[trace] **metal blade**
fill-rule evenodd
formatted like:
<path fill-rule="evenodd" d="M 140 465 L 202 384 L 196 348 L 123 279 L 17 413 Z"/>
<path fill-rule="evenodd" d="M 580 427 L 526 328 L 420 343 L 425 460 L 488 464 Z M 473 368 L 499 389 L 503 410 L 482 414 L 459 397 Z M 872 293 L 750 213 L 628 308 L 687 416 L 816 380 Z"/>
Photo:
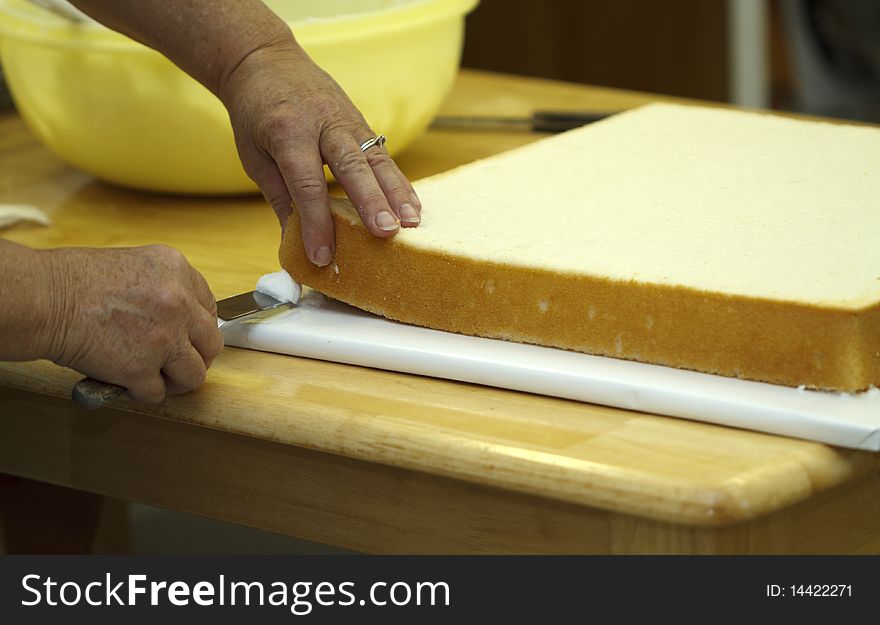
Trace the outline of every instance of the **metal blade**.
<path fill-rule="evenodd" d="M 241 318 L 257 312 L 275 308 L 285 303 L 263 293 L 256 291 L 251 291 L 217 301 L 217 316 L 221 321 L 226 322 Z"/>

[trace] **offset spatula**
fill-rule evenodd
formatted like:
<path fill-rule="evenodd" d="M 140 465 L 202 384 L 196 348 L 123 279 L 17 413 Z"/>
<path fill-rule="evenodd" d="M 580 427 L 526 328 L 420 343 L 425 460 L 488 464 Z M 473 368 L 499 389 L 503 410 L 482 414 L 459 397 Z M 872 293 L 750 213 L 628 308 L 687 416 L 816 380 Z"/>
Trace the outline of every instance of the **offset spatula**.
<path fill-rule="evenodd" d="M 255 291 L 251 291 L 217 301 L 218 326 L 222 329 L 231 322 L 242 319 L 258 312 L 276 308 L 285 304 L 265 294 Z M 89 409 L 96 409 L 101 407 L 107 402 L 117 398 L 127 391 L 124 387 L 95 380 L 91 378 L 83 378 L 72 389 L 72 399 L 77 405 Z"/>

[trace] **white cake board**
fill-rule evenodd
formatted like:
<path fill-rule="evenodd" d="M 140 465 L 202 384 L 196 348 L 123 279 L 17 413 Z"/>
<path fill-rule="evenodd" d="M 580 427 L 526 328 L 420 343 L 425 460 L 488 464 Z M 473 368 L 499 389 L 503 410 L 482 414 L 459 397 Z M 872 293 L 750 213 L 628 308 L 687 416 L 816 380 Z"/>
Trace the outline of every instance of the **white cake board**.
<path fill-rule="evenodd" d="M 298 306 L 252 317 L 224 329 L 226 345 L 467 382 L 658 414 L 678 417 L 806 439 L 851 448 L 880 451 L 880 389 L 857 394 L 817 392 L 555 349 L 455 334 L 393 322 L 311 292 Z"/>

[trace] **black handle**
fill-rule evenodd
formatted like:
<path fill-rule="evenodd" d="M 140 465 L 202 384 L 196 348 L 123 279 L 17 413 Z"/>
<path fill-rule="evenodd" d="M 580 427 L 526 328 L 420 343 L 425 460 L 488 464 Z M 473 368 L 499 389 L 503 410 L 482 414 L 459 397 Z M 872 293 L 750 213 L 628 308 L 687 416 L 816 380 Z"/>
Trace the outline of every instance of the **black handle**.
<path fill-rule="evenodd" d="M 462 116 L 440 116 L 435 118 L 432 123 L 432 127 L 436 129 L 507 132 L 512 131 L 520 131 L 550 133 L 557 133 L 562 132 L 604 119 L 620 111 L 570 111 L 538 110 L 528 116 L 520 117 Z"/>
<path fill-rule="evenodd" d="M 586 125 L 609 117 L 616 112 L 602 112 L 580 111 L 565 112 L 559 111 L 545 111 L 535 111 L 532 117 L 532 131 L 537 132 L 559 133 Z"/>

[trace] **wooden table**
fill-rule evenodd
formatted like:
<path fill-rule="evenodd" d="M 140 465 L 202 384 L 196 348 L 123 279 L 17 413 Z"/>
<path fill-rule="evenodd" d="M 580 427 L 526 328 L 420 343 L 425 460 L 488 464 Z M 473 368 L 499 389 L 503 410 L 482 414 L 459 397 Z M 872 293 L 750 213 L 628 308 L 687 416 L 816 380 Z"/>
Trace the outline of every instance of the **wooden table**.
<path fill-rule="evenodd" d="M 243 524 L 319 542 L 367 552 L 716 553 L 880 553 L 880 455 L 741 430 L 441 380 L 229 348 L 219 356 L 202 390 L 152 408 L 122 401 L 95 413 L 76 410 L 67 396 L 78 375 L 47 363 L 0 363 L 0 472 Z M 4 237 L 34 246 L 167 244 L 180 248 L 207 278 L 218 298 L 251 289 L 259 275 L 275 269 L 279 231 L 270 210 L 257 197 L 196 199 L 145 194 L 111 187 L 67 166 L 39 145 L 15 116 L 0 119 L 0 202 L 30 203 L 45 208 L 55 221 L 52 228 L 20 227 L 5 231 Z M 464 71 L 443 112 L 447 114 L 524 114 L 535 108 L 620 109 L 660 99 L 650 95 Z M 414 179 L 534 140 L 534 135 L 431 131 L 398 158 L 403 170 Z"/>

